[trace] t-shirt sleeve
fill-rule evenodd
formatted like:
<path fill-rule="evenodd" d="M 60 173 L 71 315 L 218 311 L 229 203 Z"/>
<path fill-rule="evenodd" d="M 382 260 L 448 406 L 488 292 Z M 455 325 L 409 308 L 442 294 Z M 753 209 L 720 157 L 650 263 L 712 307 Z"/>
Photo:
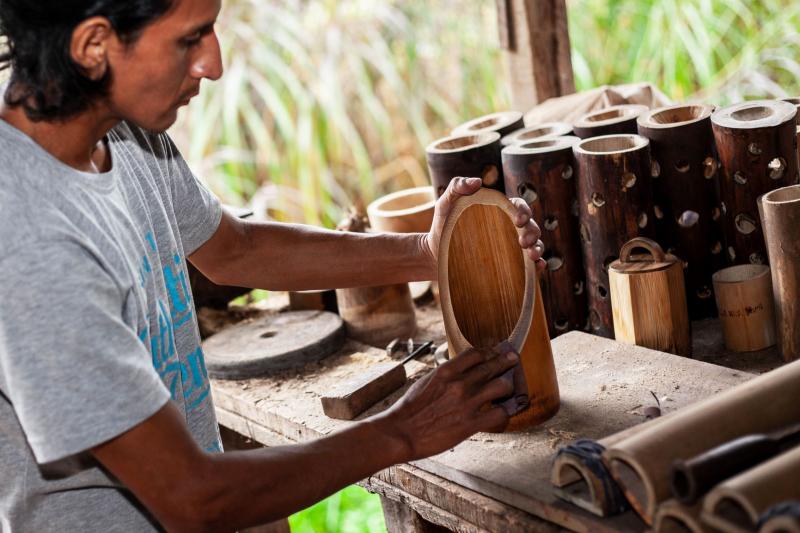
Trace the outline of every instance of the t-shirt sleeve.
<path fill-rule="evenodd" d="M 91 252 L 77 242 L 65 241 L 33 243 L 21 249 L 10 250 L 0 262 L 0 386 L 12 405 L 38 462 L 46 464 L 87 450 L 127 431 L 153 415 L 169 400 L 169 394 L 152 365 L 152 358 L 132 325 L 126 324 L 123 317 L 128 291 L 115 282 Z"/>
<path fill-rule="evenodd" d="M 170 155 L 170 180 L 172 191 L 173 208 L 176 218 L 185 254 L 189 256 L 211 237 L 218 228 L 222 214 L 222 208 L 219 200 L 193 173 L 173 142 L 166 134 L 162 134 L 163 141 L 166 145 L 166 150 Z"/>

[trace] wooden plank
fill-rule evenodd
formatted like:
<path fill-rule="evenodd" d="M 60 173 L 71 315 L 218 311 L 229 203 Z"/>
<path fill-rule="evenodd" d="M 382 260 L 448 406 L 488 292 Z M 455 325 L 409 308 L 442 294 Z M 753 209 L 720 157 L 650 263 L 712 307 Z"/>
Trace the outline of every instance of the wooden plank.
<path fill-rule="evenodd" d="M 575 92 L 574 79 L 570 54 L 570 46 L 567 22 L 566 0 L 510 0 L 499 9 L 498 21 L 500 34 L 508 44 L 508 67 L 512 91 L 513 109 L 525 112 L 534 105 L 549 98 Z"/>

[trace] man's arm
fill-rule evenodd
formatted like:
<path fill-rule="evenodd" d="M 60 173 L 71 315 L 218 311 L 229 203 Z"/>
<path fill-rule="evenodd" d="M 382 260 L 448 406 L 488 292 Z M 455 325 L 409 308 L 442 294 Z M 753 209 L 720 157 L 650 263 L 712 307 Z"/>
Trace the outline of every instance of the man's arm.
<path fill-rule="evenodd" d="M 268 522 L 294 513 L 346 486 L 393 464 L 417 459 L 445 451 L 476 432 L 503 429 L 509 418 L 501 407 L 485 408 L 490 401 L 509 396 L 513 390 L 510 383 L 497 377 L 518 362 L 517 354 L 507 353 L 494 356 L 470 351 L 448 362 L 418 381 L 398 403 L 389 410 L 329 436 L 303 444 L 242 452 L 211 454 L 203 452 L 194 442 L 179 411 L 171 402 L 146 421 L 120 436 L 93 449 L 94 456 L 140 500 L 163 526 L 172 531 L 231 531 Z"/>
<path fill-rule="evenodd" d="M 205 275 L 217 284 L 278 290 L 299 290 L 381 285 L 435 279 L 438 242 L 448 213 L 459 196 L 472 194 L 480 188 L 480 179 L 455 178 L 437 203 L 430 233 L 398 234 L 367 234 L 327 230 L 305 225 L 240 220 L 224 212 L 219 228 L 211 238 L 189 257 L 190 261 Z M 539 227 L 531 220 L 531 211 L 522 199 L 513 199 L 518 214 L 513 223 L 524 230 L 519 242 L 533 260 L 539 260 L 542 252 Z"/>

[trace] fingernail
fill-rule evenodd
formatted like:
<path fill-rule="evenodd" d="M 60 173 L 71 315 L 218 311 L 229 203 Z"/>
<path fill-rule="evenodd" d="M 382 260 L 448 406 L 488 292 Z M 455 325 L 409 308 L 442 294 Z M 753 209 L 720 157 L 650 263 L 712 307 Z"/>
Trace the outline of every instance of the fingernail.
<path fill-rule="evenodd" d="M 509 352 L 506 354 L 506 358 L 511 362 L 515 362 L 519 361 L 519 357 L 517 353 L 513 352 Z"/>

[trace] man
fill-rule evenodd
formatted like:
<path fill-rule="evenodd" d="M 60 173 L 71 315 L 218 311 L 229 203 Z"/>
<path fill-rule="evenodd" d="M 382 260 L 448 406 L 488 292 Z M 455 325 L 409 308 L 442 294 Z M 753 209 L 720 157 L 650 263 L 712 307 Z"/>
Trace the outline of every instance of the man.
<path fill-rule="evenodd" d="M 444 451 L 477 431 L 502 428 L 509 416 L 501 407 L 482 408 L 511 393 L 511 385 L 497 377 L 517 363 L 518 355 L 509 352 L 491 358 L 476 352 L 465 353 L 422 379 L 392 409 L 317 441 L 294 446 L 221 454 L 221 448 L 186 273 L 186 258 L 217 283 L 281 290 L 385 284 L 434 278 L 442 223 L 456 196 L 476 192 L 479 179 L 456 179 L 438 204 L 430 234 L 359 235 L 288 224 L 242 222 L 224 213 L 215 198 L 194 178 L 167 135 L 161 133 L 174 122 L 178 109 L 196 95 L 204 78 L 215 80 L 223 74 L 214 26 L 221 0 L 37 0 L 0 0 L 0 26 L 10 49 L 0 60 L 12 69 L 0 110 L 0 467 L 0 531 L 62 531 L 231 530 L 282 518 L 382 468 Z M 516 225 L 525 229 L 519 243 L 537 261 L 542 248 L 528 208 L 519 201 Z"/>

